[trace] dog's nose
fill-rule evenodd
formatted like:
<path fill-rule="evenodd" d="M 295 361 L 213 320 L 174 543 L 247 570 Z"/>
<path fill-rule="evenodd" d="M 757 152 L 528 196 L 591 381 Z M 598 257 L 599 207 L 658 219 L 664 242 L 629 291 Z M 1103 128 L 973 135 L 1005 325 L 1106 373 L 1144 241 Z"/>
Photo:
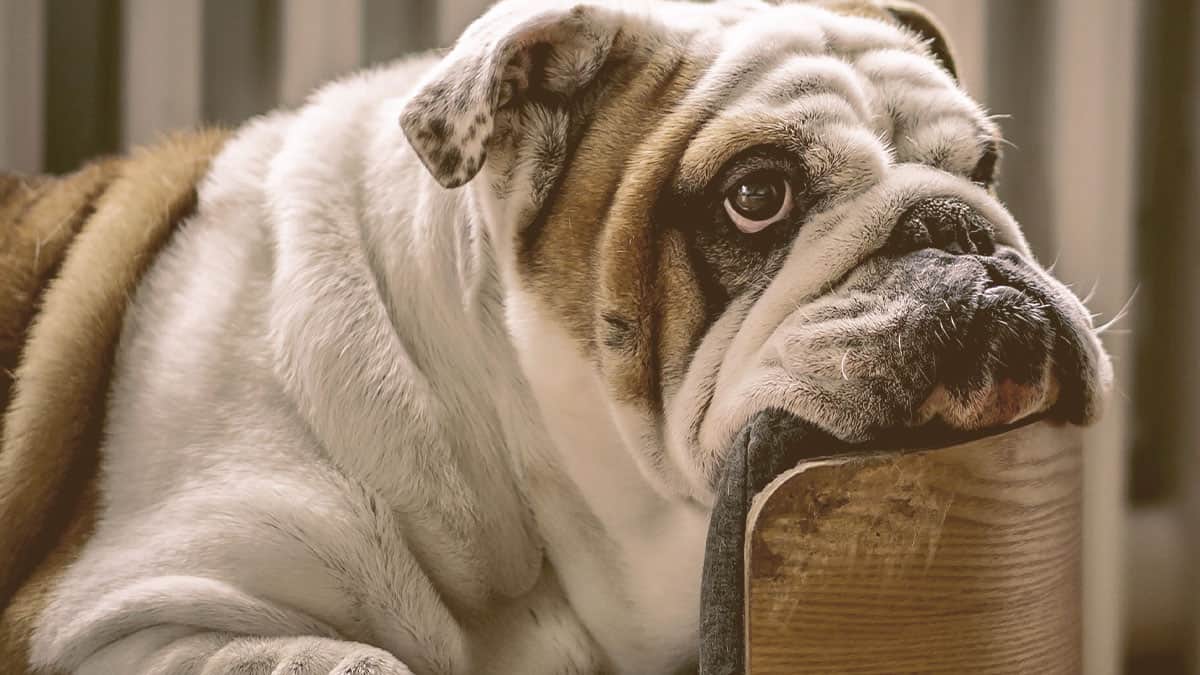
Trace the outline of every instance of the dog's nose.
<path fill-rule="evenodd" d="M 929 248 L 939 249 L 954 254 L 968 254 L 991 255 L 995 252 L 995 234 L 991 223 L 978 211 L 960 199 L 949 197 L 933 197 L 923 199 L 906 210 L 899 219 L 889 241 L 888 250 L 897 254 L 902 254 Z"/>

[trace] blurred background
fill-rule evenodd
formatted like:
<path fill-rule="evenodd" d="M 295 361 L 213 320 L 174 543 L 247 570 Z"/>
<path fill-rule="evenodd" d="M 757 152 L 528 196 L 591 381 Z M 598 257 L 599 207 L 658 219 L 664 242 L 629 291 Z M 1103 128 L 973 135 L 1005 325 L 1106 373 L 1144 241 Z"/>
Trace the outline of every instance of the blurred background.
<path fill-rule="evenodd" d="M 999 118 L 1009 143 L 1002 166 L 1001 195 L 1021 221 L 1039 258 L 1084 296 L 1107 329 L 1103 337 L 1116 362 L 1117 380 L 1111 410 L 1092 434 L 1085 476 L 1085 671 L 1090 675 L 1200 673 L 1200 309 L 1200 174 L 1196 160 L 1200 127 L 1200 13 L 1193 0 L 930 0 L 924 3 L 942 17 L 956 46 L 964 85 Z M 0 169 L 63 172 L 90 158 L 150 141 L 163 131 L 207 124 L 233 125 L 276 106 L 299 104 L 312 87 L 338 74 L 424 49 L 446 46 L 489 3 L 479 0 L 0 0 Z"/>

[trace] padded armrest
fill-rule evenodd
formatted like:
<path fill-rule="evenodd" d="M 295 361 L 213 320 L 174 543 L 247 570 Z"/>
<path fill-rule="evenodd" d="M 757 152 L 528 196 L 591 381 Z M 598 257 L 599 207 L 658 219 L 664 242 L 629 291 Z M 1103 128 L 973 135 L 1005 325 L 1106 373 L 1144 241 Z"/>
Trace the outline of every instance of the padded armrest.
<path fill-rule="evenodd" d="M 827 459 L 802 459 L 767 482 L 744 479 L 741 548 L 714 545 L 713 537 L 725 536 L 727 545 L 735 543 L 737 499 L 722 498 L 714 519 L 705 571 L 702 670 L 703 675 L 827 673 L 1076 673 L 1081 669 L 1081 434 L 1077 428 L 1038 422 L 986 437 L 932 450 L 873 452 L 858 448 Z M 753 438 L 746 438 L 746 467 L 788 455 L 776 442 L 756 450 Z"/>

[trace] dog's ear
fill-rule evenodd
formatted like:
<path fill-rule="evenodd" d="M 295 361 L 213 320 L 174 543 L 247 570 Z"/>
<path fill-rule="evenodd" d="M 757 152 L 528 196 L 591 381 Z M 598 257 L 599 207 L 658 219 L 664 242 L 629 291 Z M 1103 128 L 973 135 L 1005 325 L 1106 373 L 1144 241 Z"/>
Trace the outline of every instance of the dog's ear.
<path fill-rule="evenodd" d="M 899 23 L 926 40 L 932 53 L 949 73 L 957 79 L 956 65 L 953 52 L 945 30 L 941 23 L 933 14 L 923 7 L 907 0 L 886 0 L 883 4 L 887 12 Z"/>
<path fill-rule="evenodd" d="M 616 32 L 615 22 L 599 8 L 582 5 L 555 7 L 556 3 L 502 2 L 465 30 L 453 49 L 431 72 L 404 106 L 399 123 L 419 158 L 440 184 L 450 189 L 467 183 L 481 168 L 492 136 L 496 115 L 503 109 L 516 107 L 530 100 L 562 100 L 593 79 L 606 57 Z"/>

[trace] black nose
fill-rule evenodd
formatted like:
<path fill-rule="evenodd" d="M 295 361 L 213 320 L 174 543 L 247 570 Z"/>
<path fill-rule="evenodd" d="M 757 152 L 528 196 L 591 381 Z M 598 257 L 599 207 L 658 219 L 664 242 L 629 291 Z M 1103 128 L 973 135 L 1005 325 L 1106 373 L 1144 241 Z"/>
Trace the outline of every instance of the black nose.
<path fill-rule="evenodd" d="M 995 251 L 995 234 L 992 225 L 975 209 L 961 200 L 950 197 L 933 197 L 921 200 L 906 210 L 899 219 L 887 246 L 889 251 L 900 254 L 928 248 L 940 249 L 955 254 L 969 254 L 992 255 Z"/>

